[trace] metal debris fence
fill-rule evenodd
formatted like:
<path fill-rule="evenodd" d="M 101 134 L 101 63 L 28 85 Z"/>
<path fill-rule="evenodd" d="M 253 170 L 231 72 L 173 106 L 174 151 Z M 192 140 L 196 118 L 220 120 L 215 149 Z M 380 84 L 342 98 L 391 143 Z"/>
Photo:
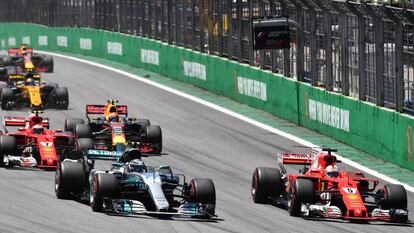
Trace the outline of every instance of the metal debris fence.
<path fill-rule="evenodd" d="M 154 39 L 206 53 L 220 56 L 266 69 L 276 73 L 336 92 L 403 112 L 414 114 L 414 12 L 408 3 L 399 8 L 391 5 L 366 3 L 366 1 L 324 0 L 0 0 L 0 22 L 29 22 L 51 26 L 68 27 L 89 27 L 125 33 Z M 252 20 L 253 16 L 286 16 L 298 23 L 291 27 L 291 48 L 283 50 L 253 51 L 252 38 Z"/>

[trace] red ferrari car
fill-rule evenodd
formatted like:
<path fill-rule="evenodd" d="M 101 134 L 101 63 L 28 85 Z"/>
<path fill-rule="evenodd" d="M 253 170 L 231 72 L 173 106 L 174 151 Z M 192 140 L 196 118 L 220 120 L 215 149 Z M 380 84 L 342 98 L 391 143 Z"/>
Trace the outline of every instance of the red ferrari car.
<path fill-rule="evenodd" d="M 57 167 L 60 161 L 71 156 L 73 153 L 75 148 L 72 135 L 62 133 L 62 130 L 49 130 L 49 119 L 41 117 L 39 112 L 33 112 L 28 118 L 22 117 L 4 117 L 4 127 L 7 131 L 0 136 L 0 166 L 6 166 L 10 167 L 14 166 L 33 167 L 37 167 L 45 169 L 53 169 Z M 6 128 L 12 126 L 22 127 L 14 132 L 8 132 Z"/>
<path fill-rule="evenodd" d="M 366 178 L 362 172 L 349 172 L 344 170 L 340 170 L 337 165 L 340 161 L 330 152 L 337 151 L 330 149 L 322 149 L 322 151 L 311 154 L 307 154 L 284 152 L 279 155 L 279 168 L 272 168 L 262 167 L 256 168 L 253 174 L 251 190 L 253 201 L 256 203 L 266 203 L 270 201 L 286 205 L 291 216 L 299 216 L 321 218 L 336 218 L 355 221 L 375 221 L 398 222 L 403 223 L 408 221 L 407 198 L 406 190 L 402 185 L 388 184 L 377 190 L 378 179 L 374 179 Z M 283 164 L 289 164 L 304 165 L 299 174 L 288 174 Z"/>

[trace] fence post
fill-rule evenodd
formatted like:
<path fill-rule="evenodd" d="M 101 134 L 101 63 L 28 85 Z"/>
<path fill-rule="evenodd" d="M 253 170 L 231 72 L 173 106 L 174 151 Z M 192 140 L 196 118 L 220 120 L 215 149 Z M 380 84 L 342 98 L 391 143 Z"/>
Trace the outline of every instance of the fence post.
<path fill-rule="evenodd" d="M 243 62 L 243 56 L 242 47 L 243 43 L 242 36 L 242 32 L 241 27 L 242 29 L 243 8 L 243 1 L 241 0 L 236 0 L 236 12 L 237 18 L 236 22 L 237 26 L 237 37 L 238 41 L 237 46 L 238 53 L 237 54 L 237 58 L 240 63 Z"/>
<path fill-rule="evenodd" d="M 227 0 L 228 10 L 227 14 L 228 16 L 228 41 L 227 46 L 228 52 L 227 50 L 228 55 L 228 59 L 232 60 L 233 58 L 233 18 L 232 14 L 233 4 L 233 0 Z"/>
<path fill-rule="evenodd" d="M 311 17 L 310 22 L 310 48 L 311 62 L 310 60 L 311 65 L 310 69 L 312 70 L 310 72 L 311 76 L 311 85 L 316 87 L 317 83 L 318 75 L 317 56 L 317 51 L 316 32 L 316 17 Z M 317 12 L 314 10 L 309 8 L 309 11 L 311 15 L 316 16 Z"/>
<path fill-rule="evenodd" d="M 222 0 L 216 0 L 218 5 L 217 4 L 218 10 L 217 8 L 218 22 L 218 36 L 217 40 L 218 46 L 218 52 L 219 56 L 222 56 L 223 52 L 223 17 L 222 4 Z"/>
<path fill-rule="evenodd" d="M 325 46 L 326 56 L 326 63 L 325 61 L 326 69 L 326 75 L 325 86 L 326 90 L 331 91 L 333 90 L 333 82 L 332 55 L 332 45 L 331 41 L 332 35 L 332 17 L 330 12 L 326 12 L 325 15 L 325 26 L 326 42 Z"/>
<path fill-rule="evenodd" d="M 365 35 L 365 19 L 362 15 L 358 15 L 358 25 L 359 29 L 358 34 L 358 68 L 359 74 L 358 72 L 359 78 L 359 100 L 365 101 L 366 99 L 366 73 L 365 68 L 366 56 Z"/>
<path fill-rule="evenodd" d="M 376 103 L 379 107 L 384 105 L 384 84 L 383 80 L 384 64 L 384 44 L 383 31 L 384 31 L 382 19 L 377 16 L 375 16 L 374 21 L 374 35 L 376 62 L 376 80 L 375 84 L 376 96 Z"/>
<path fill-rule="evenodd" d="M 341 79 L 342 94 L 348 96 L 349 94 L 349 78 L 348 71 L 349 73 L 348 66 L 348 44 L 348 29 L 347 16 L 348 15 L 344 14 L 340 17 L 341 39 L 341 67 L 342 81 Z"/>
<path fill-rule="evenodd" d="M 304 22 L 303 9 L 296 5 L 296 7 L 298 19 L 299 26 L 297 28 L 296 42 L 297 46 L 296 61 L 296 70 L 297 80 L 300 81 L 304 81 L 304 57 L 303 59 L 304 53 L 304 36 L 303 38 L 304 31 L 303 33 L 304 26 Z"/>
<path fill-rule="evenodd" d="M 396 37 L 395 46 L 395 65 L 396 63 L 395 72 L 395 83 L 394 88 L 395 86 L 395 98 L 396 110 L 400 112 L 404 111 L 403 110 L 404 104 L 404 74 L 403 53 L 403 26 L 401 22 L 395 22 L 395 39 Z"/>

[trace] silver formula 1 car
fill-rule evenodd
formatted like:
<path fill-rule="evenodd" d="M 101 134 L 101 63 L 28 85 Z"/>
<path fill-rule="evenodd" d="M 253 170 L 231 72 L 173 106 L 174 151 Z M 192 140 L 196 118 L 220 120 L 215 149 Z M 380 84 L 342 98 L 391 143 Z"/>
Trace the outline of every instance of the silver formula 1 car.
<path fill-rule="evenodd" d="M 196 178 L 187 183 L 184 175 L 173 173 L 171 167 L 167 165 L 156 167 L 145 165 L 141 158 L 141 153 L 138 149 L 130 148 L 121 153 L 115 151 L 95 150 L 89 149 L 82 160 L 66 160 L 62 162 L 55 175 L 55 191 L 57 198 L 62 199 L 77 197 L 89 202 L 93 211 L 123 214 L 142 214 L 163 217 L 179 217 L 210 218 L 215 216 L 215 206 L 216 200 L 214 183 L 210 179 Z M 109 171 L 95 170 L 91 162 L 96 159 L 114 160 Z"/>

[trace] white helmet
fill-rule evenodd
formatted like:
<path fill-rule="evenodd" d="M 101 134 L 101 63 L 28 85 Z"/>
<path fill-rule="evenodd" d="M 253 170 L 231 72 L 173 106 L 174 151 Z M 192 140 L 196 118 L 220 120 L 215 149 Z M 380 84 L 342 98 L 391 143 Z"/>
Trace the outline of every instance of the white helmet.
<path fill-rule="evenodd" d="M 131 172 L 136 172 L 141 173 L 145 171 L 145 165 L 142 160 L 138 159 L 132 159 L 134 160 L 130 161 L 128 165 L 130 173 Z"/>
<path fill-rule="evenodd" d="M 339 170 L 337 166 L 335 165 L 328 165 L 326 168 L 325 173 L 326 171 L 326 176 L 331 177 L 338 177 L 339 173 Z"/>
<path fill-rule="evenodd" d="M 34 125 L 32 129 L 34 134 L 39 134 L 43 133 L 44 129 L 44 127 L 42 125 L 38 124 L 36 125 Z"/>

